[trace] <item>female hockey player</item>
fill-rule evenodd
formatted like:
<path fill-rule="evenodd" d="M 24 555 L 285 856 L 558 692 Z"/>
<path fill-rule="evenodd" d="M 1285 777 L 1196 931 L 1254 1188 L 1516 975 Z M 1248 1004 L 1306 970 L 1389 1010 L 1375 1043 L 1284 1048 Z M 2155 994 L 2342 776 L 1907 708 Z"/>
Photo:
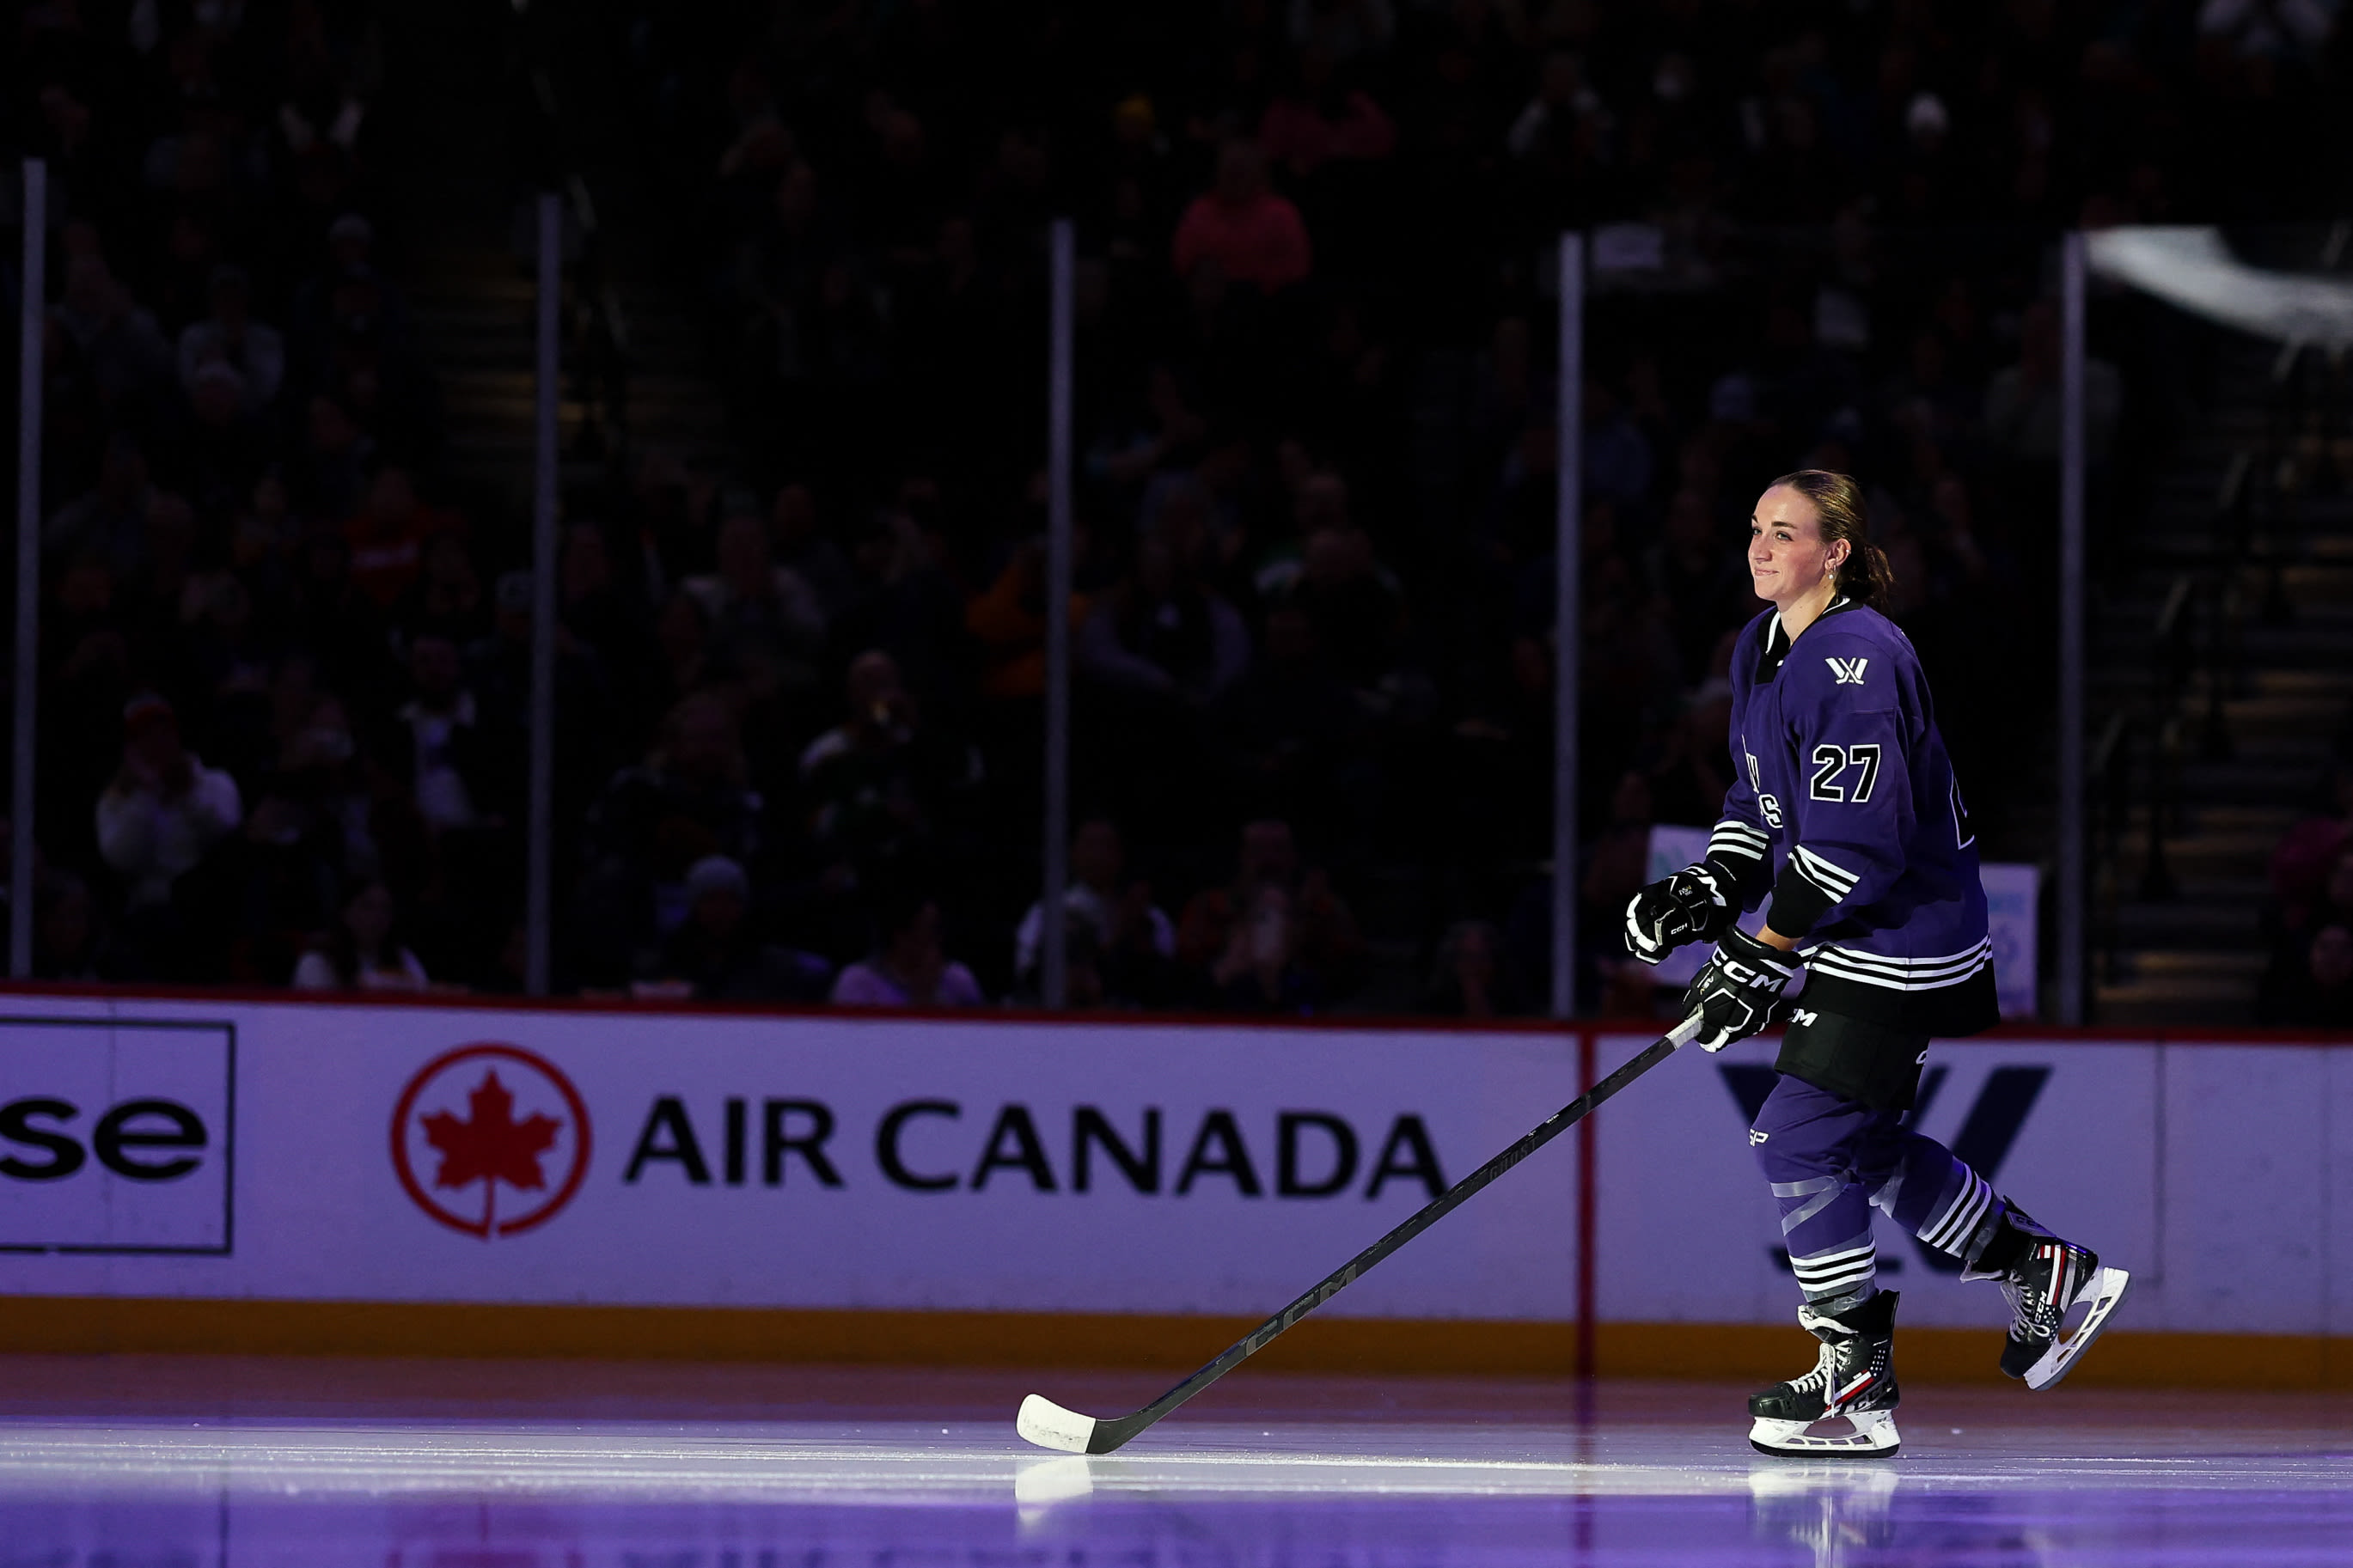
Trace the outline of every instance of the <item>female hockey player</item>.
<path fill-rule="evenodd" d="M 1782 1234 L 1804 1299 L 1799 1321 L 1822 1342 L 1814 1371 L 1751 1397 L 1753 1446 L 1770 1454 L 1893 1454 L 1897 1448 L 1892 1332 L 1897 1293 L 1876 1289 L 1872 1207 L 1961 1262 L 1961 1279 L 1998 1280 L 2014 1310 L 2001 1369 L 2038 1390 L 2053 1385 L 2102 1328 L 2129 1277 L 2039 1226 L 1944 1147 L 1905 1127 L 1931 1037 L 1976 1034 L 1998 1021 L 1988 921 L 1973 835 L 1913 645 L 1880 611 L 1893 584 L 1884 554 L 1867 542 L 1862 495 L 1850 477 L 1810 469 L 1774 481 L 1754 509 L 1748 560 L 1757 594 L 1772 605 L 1744 630 L 1733 658 L 1734 782 L 1703 860 L 1642 889 L 1628 906 L 1625 934 L 1633 954 L 1652 964 L 1689 940 L 1717 944 L 1683 999 L 1711 1053 L 1768 1026 L 1802 961 L 1806 972 L 1775 1064 L 1779 1076 L 1749 1135 L 1780 1212 Z M 2090 1311 L 2070 1338 L 2061 1339 L 2062 1318 L 2080 1300 Z M 1844 1415 L 1852 1431 L 1818 1436 L 1809 1427 Z M 1736 922 L 1771 895 L 1754 934 Z"/>

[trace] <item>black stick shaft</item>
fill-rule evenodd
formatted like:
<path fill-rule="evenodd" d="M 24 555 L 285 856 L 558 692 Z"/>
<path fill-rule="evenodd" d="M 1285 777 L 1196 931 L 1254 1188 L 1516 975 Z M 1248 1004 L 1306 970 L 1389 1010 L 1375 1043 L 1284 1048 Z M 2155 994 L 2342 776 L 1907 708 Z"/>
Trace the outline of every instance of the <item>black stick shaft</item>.
<path fill-rule="evenodd" d="M 1096 1423 L 1087 1448 L 1090 1453 L 1109 1453 L 1170 1413 L 1253 1355 L 1322 1304 L 1573 1125 L 1672 1054 L 1697 1032 L 1694 1016 L 1612 1071 L 1589 1089 L 1355 1256 L 1211 1361 L 1149 1405 L 1126 1416 Z"/>

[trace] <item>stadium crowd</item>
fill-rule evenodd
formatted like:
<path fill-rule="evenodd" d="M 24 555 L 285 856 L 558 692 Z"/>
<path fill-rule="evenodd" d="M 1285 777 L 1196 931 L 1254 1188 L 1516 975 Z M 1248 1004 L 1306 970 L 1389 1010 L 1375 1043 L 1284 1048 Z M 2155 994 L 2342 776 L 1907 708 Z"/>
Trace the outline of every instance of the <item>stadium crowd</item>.
<path fill-rule="evenodd" d="M 569 990 L 937 1007 L 1034 995 L 1042 655 L 1049 615 L 1072 616 L 1080 679 L 1070 960 L 1074 1000 L 1113 1006 L 1514 1013 L 1546 996 L 1555 425 L 1549 245 L 1565 226 L 1594 236 L 1583 441 L 1587 1005 L 1646 1011 L 1646 975 L 1618 959 L 1614 912 L 1642 880 L 1651 824 L 1708 822 L 1725 786 L 1729 637 L 1756 609 L 1741 562 L 1747 507 L 1766 479 L 1801 465 L 1857 472 L 1990 834 L 2026 780 L 2001 761 L 1991 701 L 2036 689 L 2057 433 L 2049 241 L 2068 224 L 2297 213 L 2332 164 L 2242 157 L 2243 148 L 2342 136 L 2341 37 L 2331 5 L 1653 0 L 1236 0 L 1100 6 L 818 0 L 659 7 L 615 0 L 630 130 L 730 400 L 742 461 L 719 472 L 652 450 L 567 497 L 560 577 L 558 984 Z M 435 479 L 441 433 L 428 358 L 375 254 L 369 180 L 370 17 L 353 5 L 28 5 L 7 90 L 26 145 L 54 169 L 38 963 L 45 975 L 382 988 L 518 986 L 530 592 L 512 515 L 470 516 Z M 1045 224 L 1079 220 L 1080 580 L 1069 606 L 1042 595 Z M 2092 379 L 2095 482 L 2124 489 L 2172 410 L 2125 395 L 2158 333 L 2107 316 Z"/>

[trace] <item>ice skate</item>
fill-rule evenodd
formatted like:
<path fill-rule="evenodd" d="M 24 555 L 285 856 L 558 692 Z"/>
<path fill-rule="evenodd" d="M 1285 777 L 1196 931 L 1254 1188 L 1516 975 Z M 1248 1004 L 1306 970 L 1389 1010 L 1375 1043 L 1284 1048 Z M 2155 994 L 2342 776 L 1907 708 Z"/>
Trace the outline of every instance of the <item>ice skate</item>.
<path fill-rule="evenodd" d="M 2037 1391 L 2055 1386 L 2098 1335 L 2130 1285 L 2127 1270 L 2102 1267 L 2095 1253 L 2053 1236 L 2013 1206 L 2004 1217 L 2005 1224 L 2027 1233 L 2024 1252 L 2000 1276 L 2001 1289 L 2013 1308 L 2013 1319 L 2000 1361 L 2002 1371 Z M 2071 1334 L 2062 1337 L 2064 1318 L 2077 1304 L 2087 1304 L 2089 1310 Z"/>
<path fill-rule="evenodd" d="M 1901 1446 L 1893 1415 L 1901 1395 L 1893 1370 L 1892 1331 L 1898 1293 L 1882 1290 L 1862 1304 L 1833 1314 L 1818 1311 L 1810 1305 L 1799 1308 L 1799 1321 L 1822 1342 L 1816 1364 L 1810 1373 L 1750 1396 L 1750 1442 L 1759 1452 L 1784 1457 L 1889 1457 Z M 1850 1431 L 1816 1433 L 1811 1428 L 1843 1417 Z"/>

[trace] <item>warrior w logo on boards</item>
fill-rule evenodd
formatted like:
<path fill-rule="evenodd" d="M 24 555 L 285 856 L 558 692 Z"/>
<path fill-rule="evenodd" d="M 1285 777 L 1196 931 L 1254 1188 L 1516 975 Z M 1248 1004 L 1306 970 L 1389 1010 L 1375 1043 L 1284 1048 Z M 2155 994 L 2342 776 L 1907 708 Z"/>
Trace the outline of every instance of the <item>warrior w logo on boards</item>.
<path fill-rule="evenodd" d="M 2054 1068 L 2044 1065 L 2006 1065 L 1994 1067 L 1986 1075 L 1956 1134 L 1943 1140 L 1954 1153 L 1989 1182 L 1995 1182 Z M 1746 1121 L 1753 1125 L 1778 1075 L 1773 1068 L 1757 1064 L 1722 1063 L 1717 1069 Z M 1926 1068 L 1905 1124 L 1917 1127 L 1935 1109 L 1952 1069 L 1942 1064 Z M 1963 1266 L 1956 1258 L 1914 1239 L 1923 1266 L 1938 1274 L 1957 1274 Z M 1878 1266 L 1883 1272 L 1895 1272 L 1901 1261 L 1883 1252 Z M 1770 1248 L 1778 1268 L 1788 1268 L 1786 1249 Z M 1752 1145 L 1763 1141 L 1752 1131 L 1748 1136 Z"/>

